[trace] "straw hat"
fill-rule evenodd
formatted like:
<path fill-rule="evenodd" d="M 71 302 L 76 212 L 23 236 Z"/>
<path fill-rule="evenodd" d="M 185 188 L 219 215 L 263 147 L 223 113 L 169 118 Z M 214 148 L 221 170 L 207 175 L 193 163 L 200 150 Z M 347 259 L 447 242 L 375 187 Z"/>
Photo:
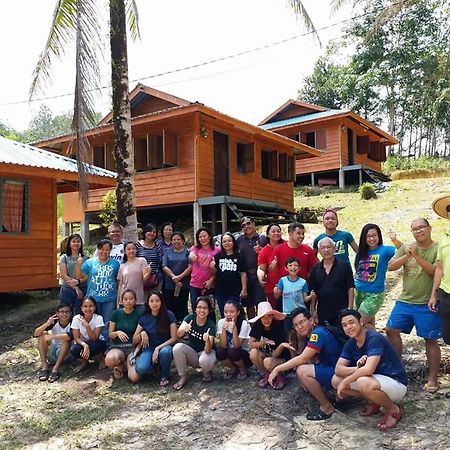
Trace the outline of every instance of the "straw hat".
<path fill-rule="evenodd" d="M 265 301 L 266 302 L 262 302 L 258 303 L 257 316 L 247 321 L 250 323 L 254 323 L 263 317 L 267 315 L 272 315 L 275 320 L 283 320 L 286 316 L 287 315 L 278 311 L 274 310 L 269 302 Z"/>
<path fill-rule="evenodd" d="M 450 194 L 444 194 L 439 197 L 433 201 L 432 206 L 433 209 L 435 213 L 442 217 L 446 219 L 448 218 L 447 209 L 448 206 L 450 206 Z"/>

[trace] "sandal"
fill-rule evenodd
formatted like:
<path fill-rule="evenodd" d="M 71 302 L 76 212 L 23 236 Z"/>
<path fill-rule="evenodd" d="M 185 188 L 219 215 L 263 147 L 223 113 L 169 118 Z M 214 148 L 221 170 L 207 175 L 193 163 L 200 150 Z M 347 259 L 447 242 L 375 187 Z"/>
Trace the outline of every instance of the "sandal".
<path fill-rule="evenodd" d="M 122 367 L 118 366 L 117 366 L 113 368 L 112 373 L 114 379 L 122 379 L 124 376 L 124 371 Z"/>
<path fill-rule="evenodd" d="M 266 372 L 263 377 L 258 383 L 259 387 L 263 388 L 267 386 L 268 385 L 269 373 Z"/>
<path fill-rule="evenodd" d="M 132 354 L 129 354 L 127 359 L 129 364 L 132 366 L 135 365 L 136 361 L 137 355 L 134 354 L 134 353 L 130 353 Z"/>
<path fill-rule="evenodd" d="M 314 421 L 320 421 L 328 419 L 333 415 L 334 411 L 329 414 L 326 413 L 319 409 L 316 410 L 308 413 L 307 412 L 306 418 L 307 420 Z"/>
<path fill-rule="evenodd" d="M 380 431 L 384 431 L 395 428 L 397 424 L 400 420 L 403 414 L 402 408 L 398 405 L 399 411 L 397 412 L 389 412 L 391 411 L 385 412 L 385 413 L 382 419 L 378 422 L 377 426 Z M 389 425 L 388 426 L 386 422 L 391 418 L 395 420 L 393 423 Z"/>
<path fill-rule="evenodd" d="M 426 383 L 422 389 L 428 393 L 433 394 L 437 393 L 440 387 L 439 384 L 436 386 L 431 385 L 428 383 Z"/>
<path fill-rule="evenodd" d="M 48 378 L 48 382 L 51 383 L 52 383 L 60 379 L 61 373 L 56 371 L 52 371 L 49 376 Z"/>
<path fill-rule="evenodd" d="M 38 373 L 38 377 L 39 381 L 47 381 L 50 373 L 50 369 L 41 369 Z"/>
<path fill-rule="evenodd" d="M 170 381 L 166 378 L 162 378 L 160 381 L 159 385 L 160 387 L 164 387 L 168 386 L 169 382 Z"/>
<path fill-rule="evenodd" d="M 278 390 L 283 389 L 286 383 L 286 379 L 283 374 L 279 374 L 275 379 L 272 386 L 273 386 L 274 389 Z"/>
<path fill-rule="evenodd" d="M 367 403 L 363 409 L 361 410 L 359 414 L 364 417 L 367 417 L 375 415 L 380 411 L 381 406 L 375 403 L 371 402 L 367 402 Z"/>
<path fill-rule="evenodd" d="M 227 381 L 232 379 L 234 376 L 236 372 L 235 368 L 234 370 L 228 370 L 224 373 L 223 378 L 223 380 Z"/>
<path fill-rule="evenodd" d="M 212 381 L 213 379 L 213 378 L 211 374 L 207 374 L 209 375 L 204 375 L 202 379 L 203 382 L 207 382 L 207 383 Z"/>
<path fill-rule="evenodd" d="M 173 386 L 174 389 L 179 391 L 180 390 L 186 385 L 188 381 L 186 377 L 180 377 L 180 378 Z"/>
<path fill-rule="evenodd" d="M 450 397 L 450 391 L 448 391 L 447 393 L 446 391 L 445 398 L 449 399 Z"/>

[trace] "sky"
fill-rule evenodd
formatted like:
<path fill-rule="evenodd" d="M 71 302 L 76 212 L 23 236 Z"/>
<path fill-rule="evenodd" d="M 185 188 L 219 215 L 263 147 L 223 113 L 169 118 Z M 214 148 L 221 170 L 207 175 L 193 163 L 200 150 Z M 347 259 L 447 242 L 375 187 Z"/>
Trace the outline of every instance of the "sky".
<path fill-rule="evenodd" d="M 130 90 L 139 82 L 190 101 L 198 101 L 217 110 L 253 124 L 258 123 L 290 98 L 296 98 L 304 78 L 312 72 L 315 61 L 325 52 L 327 41 L 340 37 L 342 24 L 333 25 L 351 17 L 348 8 L 331 18 L 328 0 L 303 0 L 317 29 L 329 27 L 318 32 L 323 46 L 310 35 L 305 35 L 306 29 L 290 8 L 287 0 L 168 0 L 162 1 L 136 0 L 139 12 L 141 41 L 128 42 Z M 29 103 L 28 96 L 33 70 L 47 39 L 56 0 L 15 0 L 3 2 L 0 18 L 0 38 L 3 64 L 0 73 L 0 122 L 19 130 L 26 129 L 32 117 L 43 102 L 55 114 L 71 110 L 73 106 L 74 72 L 74 54 L 71 49 L 61 61 L 54 60 L 52 82 L 35 97 L 40 101 Z M 104 56 L 101 62 L 101 87 L 110 85 L 109 38 L 104 31 Z M 110 88 L 98 92 L 96 110 L 105 114 L 110 110 Z M 185 70 L 177 70 L 198 64 L 202 66 Z M 202 64 L 223 58 L 220 62 Z M 244 52 L 241 56 L 229 57 Z"/>

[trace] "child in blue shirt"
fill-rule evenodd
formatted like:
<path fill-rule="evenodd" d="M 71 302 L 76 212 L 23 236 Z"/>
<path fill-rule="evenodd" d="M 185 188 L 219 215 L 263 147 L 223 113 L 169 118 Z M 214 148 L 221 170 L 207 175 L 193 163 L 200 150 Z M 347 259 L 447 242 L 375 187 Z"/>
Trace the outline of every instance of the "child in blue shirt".
<path fill-rule="evenodd" d="M 283 313 L 288 314 L 295 309 L 301 307 L 308 309 L 306 305 L 311 299 L 311 295 L 308 295 L 308 286 L 306 281 L 298 275 L 300 268 L 300 260 L 294 257 L 290 257 L 286 261 L 285 265 L 288 275 L 281 278 L 280 279 L 274 289 L 274 298 L 277 299 L 282 295 L 282 305 Z"/>

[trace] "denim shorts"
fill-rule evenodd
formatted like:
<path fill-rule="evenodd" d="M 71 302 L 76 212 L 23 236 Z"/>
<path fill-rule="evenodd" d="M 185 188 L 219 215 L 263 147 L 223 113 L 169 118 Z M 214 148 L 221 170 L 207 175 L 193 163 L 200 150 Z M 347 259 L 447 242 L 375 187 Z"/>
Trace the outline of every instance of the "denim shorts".
<path fill-rule="evenodd" d="M 320 384 L 323 387 L 328 390 L 331 389 L 332 385 L 331 384 L 331 380 L 335 373 L 335 367 L 319 364 L 314 364 L 315 378 Z"/>
<path fill-rule="evenodd" d="M 409 334 L 415 325 L 417 335 L 422 338 L 435 340 L 441 337 L 441 323 L 439 310 L 435 312 L 430 311 L 427 304 L 412 304 L 401 301 L 397 301 L 386 324 L 387 328 L 396 329 L 404 333 Z"/>

